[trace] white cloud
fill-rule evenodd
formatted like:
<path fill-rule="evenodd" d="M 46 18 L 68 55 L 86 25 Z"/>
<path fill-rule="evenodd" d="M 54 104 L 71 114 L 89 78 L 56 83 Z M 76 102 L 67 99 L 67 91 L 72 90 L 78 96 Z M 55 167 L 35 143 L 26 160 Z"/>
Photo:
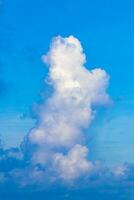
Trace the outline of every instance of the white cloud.
<path fill-rule="evenodd" d="M 65 38 L 59 37 L 55 37 L 50 47 L 48 54 L 42 57 L 44 62 L 46 62 L 49 66 L 49 75 L 48 79 L 54 90 L 52 96 L 46 101 L 41 105 L 39 115 L 38 124 L 35 128 L 30 131 L 27 138 L 31 144 L 35 144 L 38 146 L 37 150 L 33 153 L 32 162 L 37 163 L 45 164 L 51 160 L 52 165 L 55 163 L 59 171 L 60 176 L 65 179 L 72 179 L 76 178 L 80 176 L 91 169 L 91 164 L 86 158 L 88 153 L 87 148 L 81 145 L 83 137 L 83 129 L 88 127 L 94 117 L 94 113 L 92 109 L 92 105 L 97 104 L 104 104 L 109 101 L 109 97 L 106 92 L 108 84 L 109 78 L 105 71 L 99 68 L 90 71 L 85 68 L 84 63 L 86 62 L 86 58 L 79 40 L 72 36 Z M 61 150 L 63 147 L 65 151 L 69 151 L 67 155 L 64 155 Z M 52 159 L 54 156 L 54 163 L 52 163 Z"/>
<path fill-rule="evenodd" d="M 55 154 L 54 159 L 55 167 L 58 172 L 60 177 L 64 179 L 69 181 L 73 179 L 77 178 L 81 175 L 85 175 L 84 174 L 91 171 L 93 167 L 93 164 L 91 162 L 87 161 L 88 151 L 88 149 L 84 146 L 77 144 L 69 151 L 67 155 L 62 155 L 64 154 L 60 153 Z"/>
<path fill-rule="evenodd" d="M 126 165 L 122 165 L 114 167 L 113 172 L 114 175 L 118 177 L 123 176 L 125 175 L 128 169 Z"/>

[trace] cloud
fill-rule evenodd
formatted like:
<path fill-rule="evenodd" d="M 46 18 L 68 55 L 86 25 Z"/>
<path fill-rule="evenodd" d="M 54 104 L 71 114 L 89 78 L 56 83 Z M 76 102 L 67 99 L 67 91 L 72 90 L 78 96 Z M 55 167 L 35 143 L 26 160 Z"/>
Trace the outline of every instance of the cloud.
<path fill-rule="evenodd" d="M 105 71 L 99 68 L 89 71 L 84 65 L 86 61 L 86 57 L 83 51 L 80 41 L 76 38 L 72 36 L 65 38 L 60 36 L 53 39 L 53 40 L 48 53 L 42 56 L 43 62 L 47 63 L 49 70 L 49 74 L 47 80 L 53 89 L 53 93 L 48 99 L 44 99 L 42 103 L 38 108 L 38 117 L 36 126 L 32 129 L 26 137 L 22 145 L 23 151 L 30 155 L 29 156 L 31 165 L 35 165 L 39 164 L 46 168 L 47 174 L 51 168 L 51 173 L 58 178 L 62 178 L 64 181 L 73 180 L 91 171 L 93 167 L 91 162 L 87 159 L 88 155 L 88 149 L 84 144 L 85 137 L 84 134 L 84 129 L 88 127 L 94 118 L 95 113 L 93 109 L 96 105 L 100 105 L 107 104 L 110 100 L 110 99 L 106 91 L 108 86 L 109 77 Z"/>
<path fill-rule="evenodd" d="M 43 60 L 45 60 L 49 65 L 49 78 L 50 82 L 53 86 L 54 92 L 50 99 L 43 105 L 41 107 L 39 115 L 40 121 L 38 127 L 32 130 L 29 136 L 31 142 L 36 143 L 42 144 L 42 142 L 54 146 L 70 146 L 76 143 L 79 138 L 81 130 L 86 127 L 92 120 L 94 115 L 92 111 L 91 106 L 96 103 L 106 103 L 109 99 L 109 98 L 105 91 L 107 87 L 108 81 L 108 76 L 104 70 L 98 69 L 92 70 L 91 72 L 86 69 L 83 65 L 85 61 L 85 56 L 83 53 L 80 43 L 77 39 L 72 36 L 67 38 L 63 38 L 59 37 L 55 38 L 52 44 L 49 52 L 47 56 L 43 56 Z"/>
<path fill-rule="evenodd" d="M 104 166 L 100 165 L 100 163 L 96 163 L 94 170 L 90 176 L 87 176 L 86 179 L 80 179 L 70 186 L 71 185 L 60 184 L 57 182 L 54 184 L 49 184 L 45 178 L 43 183 L 44 176 L 44 172 L 39 169 L 39 166 L 35 168 L 33 167 L 21 167 L 20 169 L 21 173 L 19 175 L 21 175 L 15 183 L 15 174 L 18 178 L 19 169 L 19 168 L 16 164 L 17 171 L 16 169 L 16 174 L 10 173 L 8 174 L 4 172 L 0 172 L 0 195 L 1 199 L 8 200 L 13 199 L 13 200 L 17 199 L 26 200 L 31 199 L 35 200 L 40 199 L 40 200 L 47 199 L 71 199 L 69 200 L 76 199 L 80 200 L 85 199 L 85 200 L 90 199 L 100 200 L 101 199 L 105 200 L 109 199 L 110 200 L 114 199 L 123 200 L 129 200 L 133 199 L 134 195 L 134 189 L 133 191 L 134 184 L 133 179 L 134 181 L 134 165 L 124 164 L 125 171 L 124 175 L 120 175 L 118 176 L 116 172 L 122 168 L 115 169 L 109 170 L 111 169 Z M 7 160 L 8 165 L 10 160 Z M 21 185 L 18 184 L 21 183 Z M 24 172 L 25 169 L 25 174 Z"/>
<path fill-rule="evenodd" d="M 84 146 L 77 144 L 69 151 L 67 155 L 63 155 L 62 153 L 57 153 L 54 157 L 55 167 L 59 173 L 59 176 L 64 179 L 69 181 L 76 178 L 80 176 L 80 174 L 83 175 L 86 173 L 87 173 L 92 170 L 93 166 L 93 164 L 91 162 L 87 161 L 88 149 Z"/>
<path fill-rule="evenodd" d="M 91 123 L 95 115 L 95 106 L 100 105 L 107 104 L 110 100 L 106 91 L 107 89 L 109 78 L 106 72 L 101 69 L 88 70 L 84 65 L 86 61 L 80 42 L 72 36 L 66 38 L 58 37 L 54 39 L 46 56 L 43 56 L 43 61 L 47 62 L 49 69 L 49 75 L 47 79 L 52 88 L 53 93 L 47 100 L 43 99 L 41 104 L 36 109 L 36 113 L 38 109 L 37 120 L 34 128 L 31 129 L 24 139 L 21 145 L 21 149 L 11 148 L 7 150 L 0 148 L 0 194 L 3 199 L 9 199 L 9 195 L 14 199 L 20 197 L 25 200 L 30 198 L 35 199 L 47 197 L 49 199 L 57 197 L 59 199 L 69 198 L 70 199 L 78 197 L 83 198 L 83 195 L 88 194 L 84 198 L 105 199 L 109 198 L 109 194 L 116 193 L 114 197 L 118 196 L 118 200 L 122 198 L 116 189 L 118 185 L 120 192 L 125 185 L 127 187 L 133 179 L 133 165 L 126 164 L 111 168 L 106 167 L 99 162 L 90 162 L 90 151 L 85 144 L 85 130 Z M 54 195 L 50 194 L 53 189 Z M 34 189 L 35 191 L 33 196 L 32 194 Z M 6 188 L 9 188 L 8 193 Z M 126 190 L 126 195 L 129 195 Z"/>
<path fill-rule="evenodd" d="M 43 57 L 43 61 L 47 62 L 49 69 L 49 75 L 47 79 L 52 88 L 52 95 L 47 99 L 43 99 L 41 104 L 36 107 L 36 113 L 38 109 L 37 120 L 34 128 L 31 129 L 24 139 L 20 149 L 12 148 L 5 150 L 1 147 L 0 152 L 0 196 L 4 199 L 44 199 L 85 199 L 116 199 L 120 200 L 134 196 L 133 190 L 134 170 L 134 165 L 126 164 L 120 165 L 120 166 L 108 167 L 104 165 L 99 161 L 93 162 L 90 161 L 90 149 L 86 146 L 85 135 L 85 130 L 91 123 L 95 115 L 95 106 L 109 103 L 110 99 L 106 91 L 108 86 L 109 77 L 105 71 L 101 69 L 88 70 L 84 65 L 86 60 L 82 47 L 79 41 L 72 36 L 67 38 L 57 37 L 53 40 L 47 55 Z M 133 189 L 127 190 L 128 186 Z"/>

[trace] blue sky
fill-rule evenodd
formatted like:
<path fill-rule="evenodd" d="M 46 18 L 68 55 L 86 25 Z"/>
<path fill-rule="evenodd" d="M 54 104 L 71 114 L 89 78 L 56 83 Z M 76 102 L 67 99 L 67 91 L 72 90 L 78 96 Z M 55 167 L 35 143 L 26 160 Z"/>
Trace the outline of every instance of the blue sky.
<path fill-rule="evenodd" d="M 28 0 L 14 0 L 10 1 L 0 0 L 0 130 L 1 142 L 4 148 L 19 147 L 24 137 L 36 123 L 36 104 L 41 101 L 42 92 L 46 99 L 51 92 L 51 88 L 44 83 L 44 79 L 48 74 L 48 67 L 43 62 L 41 56 L 47 52 L 52 38 L 59 35 L 67 38 L 70 34 L 79 39 L 83 47 L 87 60 L 86 66 L 89 70 L 100 66 L 110 75 L 110 81 L 108 91 L 113 102 L 113 104 L 97 109 L 96 117 L 90 127 L 85 131 L 89 137 L 87 142 L 90 149 L 90 154 L 91 160 L 100 160 L 104 163 L 111 166 L 119 164 L 120 165 L 126 162 L 133 163 L 133 156 L 134 150 L 133 146 L 134 140 L 134 90 L 133 86 L 134 62 L 133 56 L 134 48 L 134 14 L 133 10 L 134 6 L 134 2 L 130 0 L 101 0 L 103 1 L 95 0 L 70 0 L 66 1 L 58 0 L 54 1 L 50 0 L 40 0 L 36 1 Z"/>

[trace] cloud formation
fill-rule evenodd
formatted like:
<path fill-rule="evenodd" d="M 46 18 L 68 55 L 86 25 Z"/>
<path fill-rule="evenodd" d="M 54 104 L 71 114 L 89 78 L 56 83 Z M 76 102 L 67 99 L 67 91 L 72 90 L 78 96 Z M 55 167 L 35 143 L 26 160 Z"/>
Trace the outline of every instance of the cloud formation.
<path fill-rule="evenodd" d="M 20 146 L 20 149 L 12 148 L 5 150 L 1 147 L 0 150 L 0 197 L 5 200 L 14 199 L 20 199 L 24 200 L 35 199 L 76 199 L 94 199 L 99 200 L 116 199 L 120 200 L 127 199 L 133 199 L 134 195 L 133 189 L 134 185 L 134 164 L 124 164 L 120 166 L 108 167 L 99 161 L 91 162 L 89 149 L 86 145 L 85 129 L 90 125 L 95 115 L 95 106 L 109 103 L 110 99 L 106 91 L 108 86 L 109 78 L 106 72 L 100 68 L 92 70 L 88 70 L 84 65 L 86 60 L 81 44 L 75 37 L 71 36 L 67 38 L 57 37 L 53 39 L 49 52 L 43 56 L 43 62 L 47 63 L 49 70 L 47 81 L 52 88 L 52 95 L 47 99 L 43 99 L 41 104 L 37 105 L 36 112 L 38 109 L 37 117 L 37 121 L 34 128 L 31 129 L 24 139 Z"/>
<path fill-rule="evenodd" d="M 101 105 L 109 102 L 109 97 L 106 91 L 108 85 L 109 77 L 105 71 L 99 68 L 89 71 L 84 65 L 86 61 L 86 57 L 83 51 L 80 41 L 72 36 L 65 38 L 59 36 L 53 39 L 50 49 L 47 55 L 42 56 L 43 61 L 49 66 L 49 75 L 47 79 L 53 88 L 53 94 L 39 106 L 37 125 L 32 129 L 26 137 L 23 144 L 23 150 L 27 145 L 32 148 L 31 159 L 31 163 L 35 165 L 39 164 L 54 171 L 57 176 L 65 180 L 72 180 L 81 176 L 89 172 L 93 167 L 91 162 L 87 159 L 88 155 L 88 148 L 84 144 L 84 129 L 88 127 L 94 118 L 94 110 L 91 108 L 95 105 Z"/>

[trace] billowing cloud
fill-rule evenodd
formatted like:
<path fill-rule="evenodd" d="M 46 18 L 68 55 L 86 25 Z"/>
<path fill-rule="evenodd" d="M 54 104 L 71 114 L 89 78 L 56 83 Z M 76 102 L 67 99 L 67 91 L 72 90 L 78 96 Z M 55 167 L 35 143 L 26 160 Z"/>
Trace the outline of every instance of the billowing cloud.
<path fill-rule="evenodd" d="M 92 170 L 93 164 L 87 160 L 88 149 L 84 146 L 77 144 L 69 151 L 67 155 L 63 155 L 62 153 L 57 153 L 54 158 L 55 166 L 56 169 L 58 169 L 60 177 L 66 180 L 71 180 L 75 178 L 79 177 L 80 173 L 81 174 L 83 175 L 91 170 Z"/>
<path fill-rule="evenodd" d="M 94 117 L 94 110 L 92 109 L 93 105 L 98 105 L 109 103 L 109 97 L 106 91 L 108 85 L 109 77 L 105 71 L 99 68 L 89 71 L 84 65 L 86 61 L 86 57 L 83 51 L 81 44 L 78 39 L 72 36 L 65 38 L 59 36 L 53 39 L 50 49 L 47 55 L 42 56 L 43 61 L 49 66 L 49 74 L 47 79 L 53 88 L 53 94 L 39 106 L 39 110 L 37 124 L 26 137 L 23 144 L 23 150 L 27 144 L 32 150 L 31 157 L 31 162 L 33 165 L 40 164 L 47 168 L 49 162 L 49 169 L 51 168 L 59 176 L 65 180 L 77 178 L 86 173 L 92 170 L 92 163 L 87 159 L 88 155 L 88 149 L 84 145 L 84 135 L 83 130 L 89 126 Z M 28 149 L 29 153 L 31 150 Z"/>
<path fill-rule="evenodd" d="M 24 139 L 19 149 L 15 148 L 11 148 L 7 150 L 0 148 L 0 197 L 5 200 L 14 199 L 48 199 L 89 199 L 89 198 L 98 200 L 103 199 L 116 199 L 120 200 L 127 199 L 133 199 L 134 195 L 133 189 L 134 185 L 134 164 L 124 164 L 119 166 L 109 167 L 98 161 L 90 162 L 90 149 L 86 146 L 85 135 L 85 130 L 91 123 L 95 115 L 95 106 L 109 103 L 110 99 L 106 91 L 107 89 L 109 78 L 106 72 L 99 68 L 93 70 L 89 70 L 84 66 L 86 58 L 79 40 L 71 36 L 67 38 L 57 37 L 53 40 L 48 53 L 43 57 L 43 61 L 47 63 L 49 70 L 47 81 L 52 88 L 52 95 L 47 99 L 43 99 L 41 104 L 37 105 L 36 112 L 38 109 L 37 120 L 34 128 L 31 129 Z"/>

